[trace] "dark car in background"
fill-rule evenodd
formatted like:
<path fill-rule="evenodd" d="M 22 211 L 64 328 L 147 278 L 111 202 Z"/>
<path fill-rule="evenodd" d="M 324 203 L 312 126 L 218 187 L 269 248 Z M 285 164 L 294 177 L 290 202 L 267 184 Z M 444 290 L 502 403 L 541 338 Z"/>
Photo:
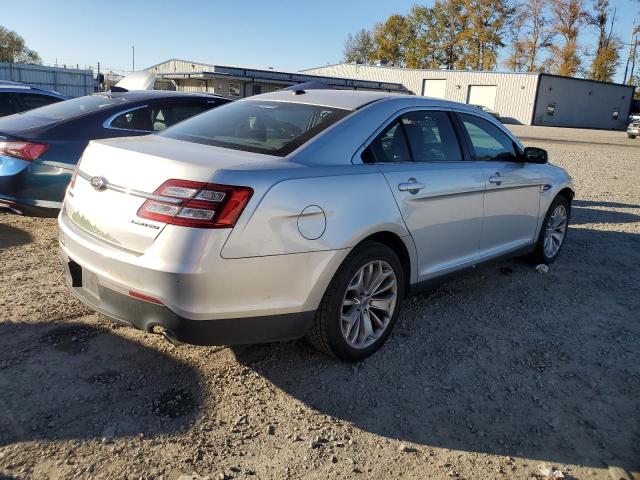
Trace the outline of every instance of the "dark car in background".
<path fill-rule="evenodd" d="M 109 92 L 76 98 L 18 114 L 0 118 L 0 206 L 28 215 L 55 216 L 61 207 L 67 185 L 82 153 L 90 140 L 117 137 L 145 135 L 160 131 L 183 120 L 230 101 L 226 98 L 214 95 L 152 90 L 136 90 L 138 91 Z"/>
<path fill-rule="evenodd" d="M 6 116 L 44 106 L 66 100 L 66 97 L 56 92 L 31 86 L 17 82 L 0 80 L 0 117 Z"/>

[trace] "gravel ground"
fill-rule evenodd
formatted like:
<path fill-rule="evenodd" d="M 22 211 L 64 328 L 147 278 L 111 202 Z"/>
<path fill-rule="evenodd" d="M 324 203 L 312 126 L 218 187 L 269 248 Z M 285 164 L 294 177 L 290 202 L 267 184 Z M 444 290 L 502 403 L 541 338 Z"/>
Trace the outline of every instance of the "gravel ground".
<path fill-rule="evenodd" d="M 519 135 L 549 150 L 552 161 L 568 169 L 579 188 L 566 245 L 557 262 L 543 275 L 519 259 L 490 266 L 408 301 L 385 349 L 357 366 L 340 363 L 316 353 L 302 341 L 234 348 L 172 347 L 157 337 L 114 324 L 91 313 L 68 294 L 58 262 L 56 221 L 0 214 L 0 479 L 104 479 L 345 478 L 468 479 L 491 478 L 527 479 L 564 474 L 565 478 L 640 478 L 640 295 L 640 141 L 630 142 L 623 133 L 513 127 Z"/>

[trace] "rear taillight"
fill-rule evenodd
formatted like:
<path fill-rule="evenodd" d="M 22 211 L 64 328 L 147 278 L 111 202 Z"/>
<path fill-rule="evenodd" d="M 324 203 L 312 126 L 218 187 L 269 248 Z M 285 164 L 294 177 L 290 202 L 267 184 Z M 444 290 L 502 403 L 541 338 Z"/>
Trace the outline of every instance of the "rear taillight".
<path fill-rule="evenodd" d="M 190 227 L 209 228 L 229 228 L 233 227 L 254 192 L 250 187 L 221 185 L 173 179 L 165 182 L 154 193 L 154 198 L 145 201 L 137 213 L 139 217 L 170 224 Z"/>
<path fill-rule="evenodd" d="M 74 188 L 77 176 L 77 171 L 74 171 L 71 178 L 69 186 L 69 189 L 73 189 Z"/>
<path fill-rule="evenodd" d="M 49 149 L 49 145 L 41 143 L 18 141 L 6 141 L 4 142 L 0 142 L 0 154 L 5 155 L 24 160 L 32 161 L 37 159 Z"/>

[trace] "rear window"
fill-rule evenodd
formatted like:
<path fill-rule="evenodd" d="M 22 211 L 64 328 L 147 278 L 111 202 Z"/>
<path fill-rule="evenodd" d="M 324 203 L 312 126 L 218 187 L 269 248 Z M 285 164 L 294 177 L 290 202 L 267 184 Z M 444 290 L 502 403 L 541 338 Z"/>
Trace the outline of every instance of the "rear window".
<path fill-rule="evenodd" d="M 255 101 L 251 100 L 230 103 L 187 120 L 159 134 L 163 136 L 191 142 L 272 155 L 285 156 L 342 118 L 349 114 L 349 110 L 306 104 L 283 102 Z"/>
<path fill-rule="evenodd" d="M 49 105 L 22 113 L 22 115 L 55 121 L 66 119 L 92 112 L 105 108 L 126 103 L 126 100 L 119 98 L 111 98 L 100 95 L 91 95 L 68 100 Z"/>

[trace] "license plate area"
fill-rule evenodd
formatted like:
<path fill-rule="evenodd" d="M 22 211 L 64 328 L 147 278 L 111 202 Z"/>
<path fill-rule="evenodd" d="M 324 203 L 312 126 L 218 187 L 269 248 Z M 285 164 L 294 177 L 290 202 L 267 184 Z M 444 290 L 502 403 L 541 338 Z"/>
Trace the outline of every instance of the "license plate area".
<path fill-rule="evenodd" d="M 71 278 L 71 286 L 77 288 L 83 288 L 88 293 L 99 300 L 99 291 L 98 286 L 99 284 L 97 276 L 92 272 L 86 269 L 84 269 L 78 264 L 72 260 L 69 260 L 68 265 Z"/>

